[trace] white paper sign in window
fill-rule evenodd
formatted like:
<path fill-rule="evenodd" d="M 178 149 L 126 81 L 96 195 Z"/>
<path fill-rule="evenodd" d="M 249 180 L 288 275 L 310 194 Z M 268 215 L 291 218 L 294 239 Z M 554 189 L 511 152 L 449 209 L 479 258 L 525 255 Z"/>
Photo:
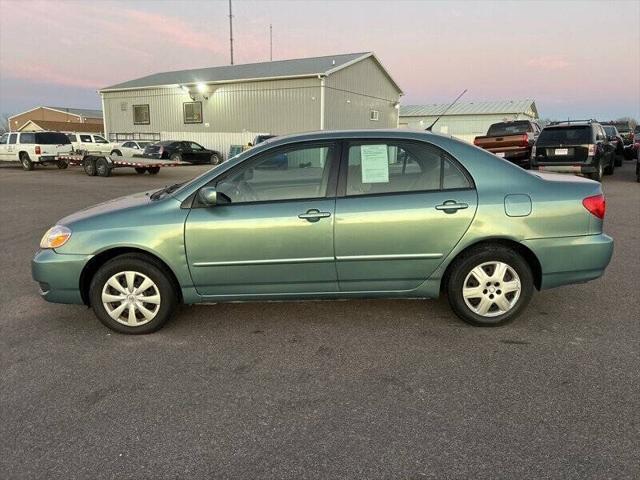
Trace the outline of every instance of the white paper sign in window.
<path fill-rule="evenodd" d="M 387 145 L 382 144 L 380 145 L 361 145 L 361 160 L 362 184 L 375 183 L 389 183 L 389 165 Z"/>

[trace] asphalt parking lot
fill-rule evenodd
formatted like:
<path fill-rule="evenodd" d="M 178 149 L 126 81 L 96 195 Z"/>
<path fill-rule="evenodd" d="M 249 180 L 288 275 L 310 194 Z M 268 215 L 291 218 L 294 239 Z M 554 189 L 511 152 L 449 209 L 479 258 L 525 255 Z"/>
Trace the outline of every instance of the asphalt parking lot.
<path fill-rule="evenodd" d="M 48 304 L 40 299 L 30 275 L 30 260 L 44 231 L 63 215 L 110 198 L 185 180 L 204 170 L 200 167 L 164 169 L 157 177 L 116 170 L 112 178 L 86 177 L 79 168 L 61 172 L 54 167 L 25 172 L 16 167 L 0 168 L 1 259 L 0 378 L 0 476 L 4 478 L 415 478 L 555 478 L 572 479 L 637 478 L 639 465 L 640 225 L 640 185 L 635 182 L 634 163 L 628 162 L 603 181 L 608 205 L 605 230 L 616 239 L 615 254 L 605 276 L 597 281 L 537 293 L 523 317 L 498 330 L 468 327 L 451 313 L 445 300 L 254 303 L 187 307 L 159 333 L 139 337 L 119 335 L 104 328 L 85 307 Z"/>

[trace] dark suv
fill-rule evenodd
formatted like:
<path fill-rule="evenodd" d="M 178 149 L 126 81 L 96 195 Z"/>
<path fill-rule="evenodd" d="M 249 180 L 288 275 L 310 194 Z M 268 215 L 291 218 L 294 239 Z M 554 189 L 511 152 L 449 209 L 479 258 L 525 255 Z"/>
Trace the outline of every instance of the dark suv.
<path fill-rule="evenodd" d="M 624 142 L 622 137 L 614 125 L 603 125 L 603 128 L 608 137 L 609 141 L 613 146 L 615 150 L 615 166 L 617 167 L 622 166 L 622 159 L 624 155 Z"/>
<path fill-rule="evenodd" d="M 532 150 L 531 168 L 540 170 L 556 172 L 570 172 L 582 174 L 594 180 L 601 181 L 603 174 L 612 174 L 615 167 L 615 147 L 609 140 L 603 128 L 598 122 L 590 121 L 574 121 L 553 123 L 543 129 L 538 138 Z"/>

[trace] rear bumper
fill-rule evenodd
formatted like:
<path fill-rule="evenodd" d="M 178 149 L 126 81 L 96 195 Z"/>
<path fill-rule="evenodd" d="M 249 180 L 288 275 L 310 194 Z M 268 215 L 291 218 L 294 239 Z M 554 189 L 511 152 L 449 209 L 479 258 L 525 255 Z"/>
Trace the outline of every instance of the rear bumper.
<path fill-rule="evenodd" d="M 596 167 L 592 165 L 580 165 L 576 164 L 568 165 L 541 164 L 540 164 L 532 165 L 532 169 L 543 171 L 551 172 L 568 173 L 575 173 L 588 174 L 596 172 Z"/>
<path fill-rule="evenodd" d="M 522 243 L 534 252 L 541 264 L 542 276 L 541 289 L 551 288 L 563 285 L 586 282 L 602 276 L 612 257 L 614 245 L 613 239 L 605 234 L 571 237 L 564 237 L 527 240 Z"/>
<path fill-rule="evenodd" d="M 83 269 L 92 256 L 86 255 L 59 254 L 52 250 L 47 249 L 38 251 L 32 261 L 32 278 L 39 283 L 41 297 L 47 301 L 56 303 L 79 304 L 84 304 L 80 291 L 80 277 Z"/>

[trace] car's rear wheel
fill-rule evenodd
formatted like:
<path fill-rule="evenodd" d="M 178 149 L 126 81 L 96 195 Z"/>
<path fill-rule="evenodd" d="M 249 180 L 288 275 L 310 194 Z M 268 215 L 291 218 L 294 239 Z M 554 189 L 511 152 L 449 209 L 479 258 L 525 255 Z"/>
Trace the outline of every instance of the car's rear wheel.
<path fill-rule="evenodd" d="M 596 181 L 601 182 L 604 172 L 604 168 L 602 164 L 602 161 L 599 161 L 597 166 L 596 168 L 596 172 L 592 173 L 588 175 L 589 178 Z"/>
<path fill-rule="evenodd" d="M 156 166 L 154 167 L 148 167 L 147 170 L 150 175 L 155 175 L 159 173 L 160 169 L 160 167 Z"/>
<path fill-rule="evenodd" d="M 534 287 L 534 279 L 529 265 L 519 253 L 502 246 L 483 246 L 469 252 L 455 261 L 448 279 L 447 290 L 450 305 L 455 313 L 464 321 L 475 326 L 490 327 L 501 326 L 515 319 L 527 305 L 532 295 Z"/>
<path fill-rule="evenodd" d="M 113 150 L 110 154 L 112 156 L 122 156 L 122 155 L 121 151 L 117 150 Z"/>
<path fill-rule="evenodd" d="M 159 262 L 150 257 L 136 254 L 125 254 L 106 262 L 97 272 L 92 279 L 89 292 L 90 304 L 99 320 L 108 327 L 118 332 L 130 334 L 141 334 L 150 333 L 159 329 L 171 318 L 177 305 L 177 296 L 169 275 Z"/>
<path fill-rule="evenodd" d="M 215 165 L 217 165 L 221 163 L 221 159 L 219 155 L 217 154 L 212 154 L 210 158 L 210 164 Z"/>
<path fill-rule="evenodd" d="M 30 159 L 29 155 L 26 153 L 22 153 L 20 156 L 20 161 L 22 166 L 25 171 L 29 171 L 33 170 L 34 166 L 33 162 Z"/>

